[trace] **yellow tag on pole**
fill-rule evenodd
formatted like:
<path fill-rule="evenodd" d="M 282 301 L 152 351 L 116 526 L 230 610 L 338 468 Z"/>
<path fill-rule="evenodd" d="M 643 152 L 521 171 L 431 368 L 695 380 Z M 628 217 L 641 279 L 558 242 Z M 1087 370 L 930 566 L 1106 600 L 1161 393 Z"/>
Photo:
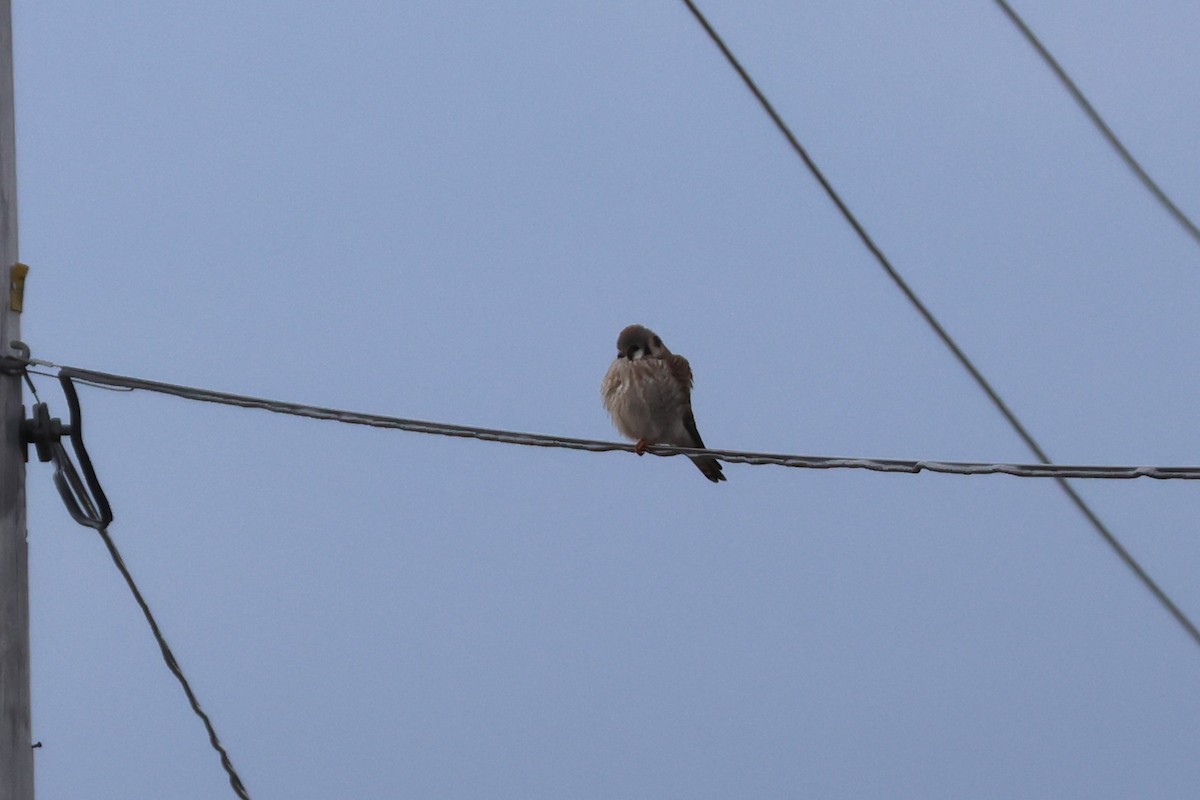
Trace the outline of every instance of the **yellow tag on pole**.
<path fill-rule="evenodd" d="M 25 280 L 30 268 L 26 265 L 18 262 L 12 266 L 10 276 L 10 310 L 20 313 L 23 309 L 23 297 Z"/>

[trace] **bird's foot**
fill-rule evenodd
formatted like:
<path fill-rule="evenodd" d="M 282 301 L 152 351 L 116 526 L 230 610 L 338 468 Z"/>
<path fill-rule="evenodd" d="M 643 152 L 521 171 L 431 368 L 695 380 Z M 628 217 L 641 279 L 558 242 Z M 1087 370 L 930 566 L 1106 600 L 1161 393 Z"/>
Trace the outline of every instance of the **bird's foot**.
<path fill-rule="evenodd" d="M 639 456 L 643 456 L 649 443 L 644 439 L 639 439 L 635 444 L 634 448 L 634 452 Z"/>

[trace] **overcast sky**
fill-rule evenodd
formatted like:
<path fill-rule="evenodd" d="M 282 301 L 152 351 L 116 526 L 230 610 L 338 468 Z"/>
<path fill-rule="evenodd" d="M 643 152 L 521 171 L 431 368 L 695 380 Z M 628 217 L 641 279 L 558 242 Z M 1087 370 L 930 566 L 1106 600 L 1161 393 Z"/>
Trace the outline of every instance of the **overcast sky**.
<path fill-rule="evenodd" d="M 726 466 L 727 483 L 711 485 L 684 459 L 538 449 L 358 428 L 144 394 L 81 390 L 91 453 L 117 515 L 111 531 L 254 798 L 1194 797 L 1200 780 L 1200 649 L 1115 557 L 1052 481 Z M 710 447 L 826 455 L 1029 462 L 1031 455 L 872 259 L 680 2 L 87 2 L 15 3 L 21 257 L 31 266 L 22 331 L 37 358 L 160 380 L 382 414 L 592 438 L 616 439 L 598 393 L 621 327 L 640 321 L 693 363 L 698 427 Z M 881 247 L 1059 463 L 1199 464 L 1200 251 L 1121 163 L 993 2 L 704 2 L 702 6 Z M 218 761 L 99 539 L 66 516 L 44 464 L 29 465 L 33 702 L 38 799 L 232 797 Z M 1187 213 L 1200 215 L 1200 5 L 1184 0 L 1017 2 L 1017 7 L 1142 162 Z M 1143 481 L 1078 483 L 1080 493 L 1186 612 L 1200 618 L 1196 484 Z M 53 381 L 39 380 L 56 416 L 67 412 Z"/>

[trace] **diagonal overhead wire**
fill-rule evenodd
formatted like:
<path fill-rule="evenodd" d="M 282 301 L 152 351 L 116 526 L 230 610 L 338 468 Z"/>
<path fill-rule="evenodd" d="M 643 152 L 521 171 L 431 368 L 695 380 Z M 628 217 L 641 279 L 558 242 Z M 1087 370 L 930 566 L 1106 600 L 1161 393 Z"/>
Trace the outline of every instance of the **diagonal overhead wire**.
<path fill-rule="evenodd" d="M 98 479 L 91 459 L 83 440 L 83 421 L 78 395 L 72 379 L 60 373 L 60 383 L 70 411 L 70 424 L 37 428 L 26 433 L 28 443 L 37 443 L 39 460 L 53 462 L 55 467 L 54 482 L 70 515 L 80 524 L 96 531 L 102 539 L 112 560 L 125 581 L 153 634 L 165 663 L 182 688 L 193 711 L 201 720 L 209 737 L 210 744 L 217 753 L 235 794 L 243 800 L 249 800 L 249 795 L 214 727 L 212 720 L 204 710 L 166 639 L 148 603 L 140 590 L 108 529 L 113 519 L 112 508 Z M 74 461 L 61 441 L 64 437 L 70 440 L 75 456 Z M 50 443 L 50 454 L 44 454 L 43 446 Z M 30 389 L 36 392 L 30 380 Z"/>
<path fill-rule="evenodd" d="M 1018 29 L 1060 81 L 1097 129 L 1144 186 L 1199 245 L 1200 243 L 1200 228 L 1178 207 L 1125 146 L 1065 70 L 1006 0 L 994 0 L 1008 18 Z"/>
<path fill-rule="evenodd" d="M 692 0 L 681 0 L 686 6 L 807 167 L 886 273 L 985 394 L 1038 460 L 1044 464 L 1051 464 L 1049 457 L 992 386 L 907 283 L 874 241 L 758 86 L 705 16 Z M 1110 548 L 1164 608 L 1169 612 L 1196 644 L 1200 646 L 1200 630 L 1157 583 L 1099 518 L 1064 477 L 1055 477 L 1059 486 Z"/>
<path fill-rule="evenodd" d="M 188 680 L 163 634 L 148 604 L 133 578 L 106 526 L 95 527 L 101 537 L 113 561 L 126 583 L 144 616 L 159 647 L 163 659 L 170 671 L 180 684 L 193 711 L 201 720 L 208 735 L 210 744 L 219 756 L 221 765 L 235 795 L 243 800 L 250 800 L 250 796 L 244 785 L 216 731 L 210 717 L 202 708 Z"/>

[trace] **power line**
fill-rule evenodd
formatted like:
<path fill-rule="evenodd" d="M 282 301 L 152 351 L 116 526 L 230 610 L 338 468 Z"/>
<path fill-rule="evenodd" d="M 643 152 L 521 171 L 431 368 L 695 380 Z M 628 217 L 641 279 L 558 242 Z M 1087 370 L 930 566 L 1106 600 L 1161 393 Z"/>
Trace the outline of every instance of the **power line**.
<path fill-rule="evenodd" d="M 977 368 L 919 298 L 872 239 L 779 114 L 704 15 L 692 0 L 682 0 L 765 111 L 890 278 L 987 396 L 1039 461 L 1047 466 L 1051 464 L 1049 457 Z M 1165 592 L 1091 509 L 1063 476 L 1054 476 L 1060 487 L 1110 548 L 1184 629 L 1196 644 L 1200 646 L 1200 630 Z"/>
<path fill-rule="evenodd" d="M 1170 198 L 1161 187 L 1157 184 L 1120 140 L 1064 69 L 1006 0 L 994 0 L 1009 19 L 1018 29 L 1056 76 L 1098 130 L 1145 187 L 1155 198 L 1176 220 L 1196 242 L 1200 244 L 1200 229 Z"/>
<path fill-rule="evenodd" d="M 355 425 L 526 446 L 557 448 L 592 452 L 635 451 L 633 444 L 529 433 L 410 419 L 267 399 L 72 367 L 59 367 L 63 378 L 102 388 L 149 391 L 195 401 L 262 410 L 280 414 Z M 729 463 L 753 465 L 770 465 L 808 469 L 860 469 L 879 472 L 914 474 L 924 472 L 964 475 L 1005 475 L 1028 478 L 1047 478 L 1132 479 L 1144 477 L 1162 480 L 1200 480 L 1200 466 L 1121 466 L 1022 464 L 793 455 L 731 450 L 685 448 L 667 445 L 652 445 L 645 451 L 659 456 L 704 455 Z"/>
<path fill-rule="evenodd" d="M 201 719 L 208 735 L 210 744 L 217 753 L 234 793 L 243 800 L 249 800 L 249 795 L 217 733 L 209 716 L 202 708 L 191 686 L 109 532 L 108 528 L 113 518 L 112 510 L 97 477 L 83 439 L 83 420 L 77 392 L 70 378 L 60 374 L 60 381 L 70 412 L 70 426 L 52 426 L 25 432 L 25 443 L 37 443 L 39 459 L 53 461 L 55 468 L 54 481 L 69 513 L 79 524 L 97 531 L 143 614 L 159 647 L 163 660 L 182 688 L 194 713 Z M 61 440 L 65 437 L 70 439 L 79 465 L 78 470 Z M 49 445 L 49 454 L 43 455 L 43 445 Z"/>
<path fill-rule="evenodd" d="M 96 528 L 103 541 L 114 563 L 125 580 L 148 624 L 160 649 L 162 657 L 168 668 L 180 684 L 194 713 L 200 718 L 208 734 L 211 746 L 216 750 L 234 793 L 243 800 L 251 799 L 218 736 L 210 718 L 200 705 L 198 700 L 156 621 L 146 601 L 142 595 L 108 531 L 106 526 Z"/>

